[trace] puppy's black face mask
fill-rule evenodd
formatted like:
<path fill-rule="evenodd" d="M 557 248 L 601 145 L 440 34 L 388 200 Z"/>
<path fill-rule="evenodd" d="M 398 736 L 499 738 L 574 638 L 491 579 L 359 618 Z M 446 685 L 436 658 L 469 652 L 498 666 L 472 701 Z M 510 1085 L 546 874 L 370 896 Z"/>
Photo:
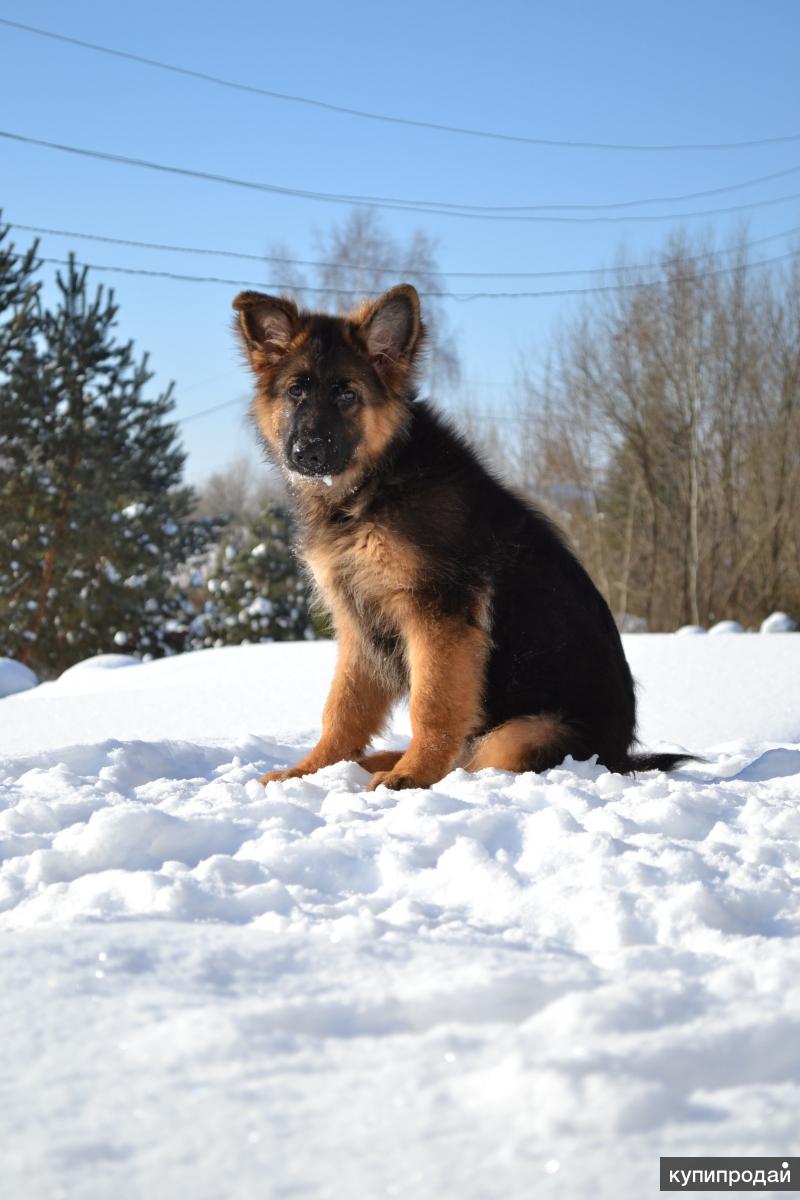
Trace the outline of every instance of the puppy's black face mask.
<path fill-rule="evenodd" d="M 300 373 L 286 385 L 287 430 L 282 447 L 284 463 L 287 469 L 305 477 L 334 476 L 342 473 L 352 464 L 362 438 L 362 423 L 360 411 L 363 401 L 352 381 L 325 370 L 324 360 L 318 373 Z"/>

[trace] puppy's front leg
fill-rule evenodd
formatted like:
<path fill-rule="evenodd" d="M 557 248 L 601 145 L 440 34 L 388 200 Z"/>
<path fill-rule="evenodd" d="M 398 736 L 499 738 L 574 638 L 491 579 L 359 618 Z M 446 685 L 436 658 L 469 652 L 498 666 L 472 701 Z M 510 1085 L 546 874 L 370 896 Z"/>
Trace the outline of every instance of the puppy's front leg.
<path fill-rule="evenodd" d="M 344 760 L 357 760 L 371 740 L 380 730 L 387 717 L 392 698 L 388 690 L 375 676 L 363 652 L 357 631 L 350 622 L 339 620 L 338 625 L 338 658 L 333 681 L 323 712 L 323 732 L 318 744 L 294 767 L 284 770 L 268 772 L 260 780 L 261 784 L 311 774 L 325 766 Z"/>
<path fill-rule="evenodd" d="M 414 611 L 403 625 L 410 675 L 410 711 L 413 741 L 391 770 L 376 772 L 370 783 L 370 790 L 382 784 L 393 789 L 429 786 L 443 777 L 454 766 L 465 741 L 479 723 L 488 641 L 486 633 L 463 618 L 447 618 Z"/>

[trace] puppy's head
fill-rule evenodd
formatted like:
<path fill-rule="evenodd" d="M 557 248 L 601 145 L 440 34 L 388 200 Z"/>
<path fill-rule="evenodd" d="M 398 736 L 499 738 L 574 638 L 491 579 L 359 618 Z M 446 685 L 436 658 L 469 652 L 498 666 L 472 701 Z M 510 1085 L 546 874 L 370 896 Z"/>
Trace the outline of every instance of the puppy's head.
<path fill-rule="evenodd" d="M 257 381 L 253 412 L 271 455 L 295 482 L 343 481 L 352 484 L 379 460 L 408 424 L 417 366 L 424 337 L 417 293 L 410 285 L 398 285 L 344 318 L 299 310 L 292 300 L 249 291 L 240 293 L 234 301 L 240 336 Z"/>

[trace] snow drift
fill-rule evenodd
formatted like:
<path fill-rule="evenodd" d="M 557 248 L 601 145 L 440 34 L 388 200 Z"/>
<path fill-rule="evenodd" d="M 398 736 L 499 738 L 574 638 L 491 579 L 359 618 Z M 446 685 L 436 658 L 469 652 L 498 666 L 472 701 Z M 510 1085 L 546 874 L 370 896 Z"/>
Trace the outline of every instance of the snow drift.
<path fill-rule="evenodd" d="M 643 739 L 650 748 L 689 747 L 708 761 L 630 780 L 571 760 L 542 776 L 454 772 L 431 790 L 366 793 L 366 774 L 350 763 L 262 790 L 257 774 L 296 757 L 312 740 L 336 652 L 327 644 L 271 645 L 203 652 L 151 664 L 91 663 L 0 703 L 0 914 L 5 1038 L 0 1088 L 5 1118 L 4 1175 L 9 1195 L 64 1198 L 341 1196 L 631 1198 L 658 1196 L 658 1155 L 791 1154 L 800 1089 L 800 637 L 720 636 L 708 639 L 632 635 L 625 644 L 639 683 Z M 389 744 L 407 735 L 407 716 L 399 712 Z"/>

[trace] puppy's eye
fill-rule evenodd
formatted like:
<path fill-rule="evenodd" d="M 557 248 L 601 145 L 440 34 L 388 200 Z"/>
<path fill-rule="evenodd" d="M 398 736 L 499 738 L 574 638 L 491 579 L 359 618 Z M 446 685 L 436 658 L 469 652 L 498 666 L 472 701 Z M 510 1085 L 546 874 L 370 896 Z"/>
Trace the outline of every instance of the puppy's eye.
<path fill-rule="evenodd" d="M 289 396 L 293 399 L 298 399 L 302 398 L 304 391 L 303 387 L 297 383 L 292 383 L 287 390 Z"/>
<path fill-rule="evenodd" d="M 338 394 L 338 400 L 340 404 L 347 406 L 354 404 L 357 401 L 358 397 L 357 393 L 352 389 L 343 389 Z"/>

